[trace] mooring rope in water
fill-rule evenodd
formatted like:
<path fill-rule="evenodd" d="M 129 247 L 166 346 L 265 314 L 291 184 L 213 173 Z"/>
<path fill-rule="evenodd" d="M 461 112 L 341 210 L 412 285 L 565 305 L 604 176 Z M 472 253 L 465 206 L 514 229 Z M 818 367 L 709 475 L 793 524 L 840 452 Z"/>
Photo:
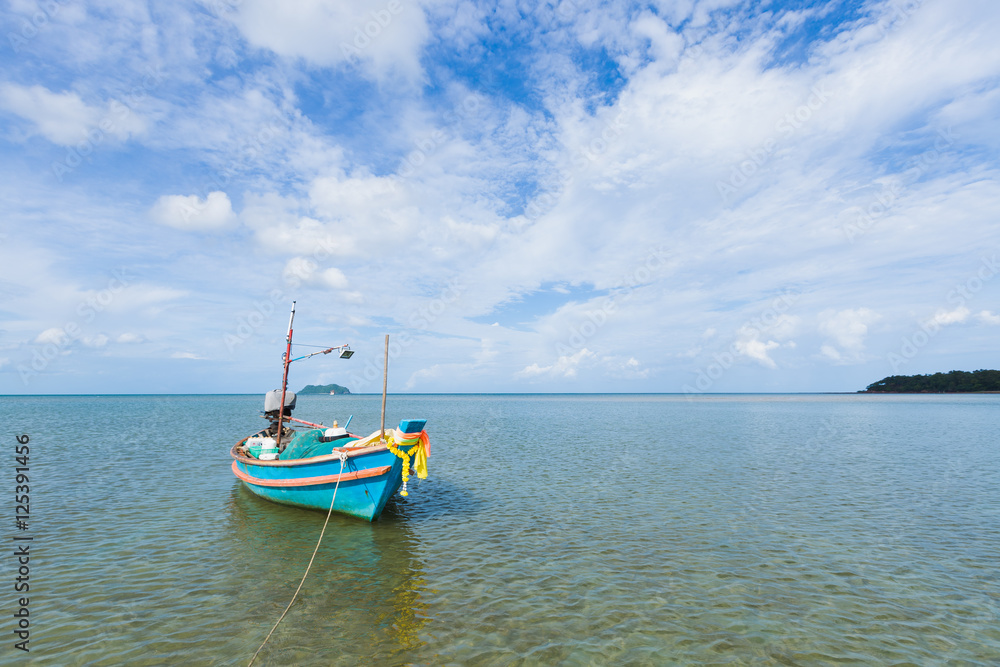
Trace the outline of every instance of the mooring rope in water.
<path fill-rule="evenodd" d="M 303 585 L 312 565 L 321 543 L 332 512 L 340 481 L 340 476 L 338 478 L 325 522 L 313 553 L 301 581 L 287 606 L 261 645 L 255 653 L 248 664 L 248 667 L 251 667 L 259 654 L 269 640 L 273 633 L 287 613 L 294 602 Z M 342 477 L 345 464 L 348 457 L 346 451 L 340 451 L 340 458 L 341 465 L 340 474 Z"/>

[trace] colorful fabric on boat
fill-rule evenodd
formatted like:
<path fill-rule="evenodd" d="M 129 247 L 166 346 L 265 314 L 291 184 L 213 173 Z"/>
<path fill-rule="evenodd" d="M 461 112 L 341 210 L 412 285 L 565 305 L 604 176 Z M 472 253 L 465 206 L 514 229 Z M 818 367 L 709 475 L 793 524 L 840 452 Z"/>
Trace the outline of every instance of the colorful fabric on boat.
<path fill-rule="evenodd" d="M 429 437 L 426 431 L 405 434 L 398 429 L 385 431 L 386 439 L 396 446 L 409 447 L 415 444 L 419 446 L 405 450 L 410 454 L 412 466 L 420 479 L 425 479 L 427 475 L 427 460 L 430 454 L 430 446 Z M 353 448 L 358 448 L 377 445 L 381 438 L 381 431 L 376 431 L 369 436 L 357 440 L 345 446 Z"/>
<path fill-rule="evenodd" d="M 417 447 L 407 451 L 411 454 L 412 467 L 416 471 L 418 478 L 423 479 L 427 478 L 427 462 L 430 452 L 430 448 L 429 437 L 425 431 L 415 434 L 404 434 L 398 428 L 394 430 L 393 439 L 397 447 L 402 446 L 407 446 L 419 443 Z"/>

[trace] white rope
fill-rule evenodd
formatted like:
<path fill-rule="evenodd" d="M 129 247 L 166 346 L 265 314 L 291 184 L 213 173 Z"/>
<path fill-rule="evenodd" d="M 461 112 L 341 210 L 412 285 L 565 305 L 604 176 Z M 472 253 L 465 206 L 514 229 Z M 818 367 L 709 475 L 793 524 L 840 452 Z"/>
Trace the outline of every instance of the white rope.
<path fill-rule="evenodd" d="M 340 472 L 325 522 L 317 543 L 301 581 L 291 600 L 261 645 L 255 653 L 248 664 L 248 667 L 251 667 L 259 654 L 269 640 L 274 631 L 290 609 L 303 585 L 312 565 L 321 543 L 330 517 L 331 515 L 340 481 L 343 474 L 344 467 L 348 457 L 346 451 L 341 451 L 340 455 L 341 467 Z"/>

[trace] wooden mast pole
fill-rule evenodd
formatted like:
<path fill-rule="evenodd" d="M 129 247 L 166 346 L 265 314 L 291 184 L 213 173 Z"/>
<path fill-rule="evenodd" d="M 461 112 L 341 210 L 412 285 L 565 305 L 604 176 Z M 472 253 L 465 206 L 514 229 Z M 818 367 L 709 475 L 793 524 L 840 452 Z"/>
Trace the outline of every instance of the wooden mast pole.
<path fill-rule="evenodd" d="M 387 384 L 387 370 L 388 362 L 389 336 L 387 333 L 385 339 L 384 366 L 382 401 L 381 412 L 381 441 L 385 443 L 385 414 L 386 406 Z"/>
<path fill-rule="evenodd" d="M 284 358 L 284 365 L 281 396 L 279 411 L 278 430 L 276 447 L 280 450 L 283 427 L 283 417 L 287 385 L 288 371 L 291 358 L 290 356 L 293 331 L 293 323 L 295 311 L 295 301 L 293 301 L 288 328 L 286 343 L 286 352 Z"/>

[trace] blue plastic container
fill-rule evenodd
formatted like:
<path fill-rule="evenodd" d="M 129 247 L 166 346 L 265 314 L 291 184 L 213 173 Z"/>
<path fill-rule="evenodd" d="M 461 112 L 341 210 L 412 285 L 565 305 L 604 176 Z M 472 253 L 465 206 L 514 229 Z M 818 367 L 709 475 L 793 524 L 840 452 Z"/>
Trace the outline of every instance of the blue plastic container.
<path fill-rule="evenodd" d="M 406 434 L 419 433 L 423 431 L 427 420 L 401 420 L 399 424 L 399 430 Z"/>

